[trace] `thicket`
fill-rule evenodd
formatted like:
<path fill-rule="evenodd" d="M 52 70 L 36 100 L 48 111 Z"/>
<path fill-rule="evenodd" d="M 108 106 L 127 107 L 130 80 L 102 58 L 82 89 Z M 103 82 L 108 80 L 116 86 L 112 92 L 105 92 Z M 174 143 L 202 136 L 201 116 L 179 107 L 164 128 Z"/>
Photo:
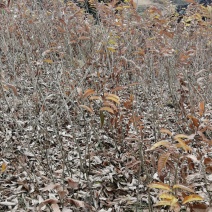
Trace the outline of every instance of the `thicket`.
<path fill-rule="evenodd" d="M 190 6 L 181 22 L 177 23 L 178 17 L 171 12 L 165 12 L 155 7 L 151 7 L 140 16 L 130 2 L 116 8 L 119 12 L 115 15 L 113 5 L 97 5 L 102 22 L 96 25 L 92 15 L 87 14 L 73 3 L 66 5 L 59 1 L 34 1 L 22 0 L 0 6 L 0 159 L 1 170 L 0 187 L 0 211 L 147 211 L 212 211 L 212 205 L 212 104 L 212 72 L 211 61 L 212 49 L 211 6 L 206 8 L 199 5 Z M 203 15 L 206 19 L 202 20 Z"/>

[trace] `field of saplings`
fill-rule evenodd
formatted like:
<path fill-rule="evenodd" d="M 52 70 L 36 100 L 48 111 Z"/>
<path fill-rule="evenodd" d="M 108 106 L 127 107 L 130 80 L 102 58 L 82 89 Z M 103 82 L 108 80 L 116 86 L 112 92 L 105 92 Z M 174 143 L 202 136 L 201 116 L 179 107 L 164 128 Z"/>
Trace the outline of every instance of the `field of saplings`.
<path fill-rule="evenodd" d="M 43 211 L 48 212 L 76 212 L 80 211 L 99 212 L 158 212 L 163 211 L 172 212 L 212 212 L 212 40 L 212 10 L 211 1 L 203 1 L 198 3 L 191 1 L 176 5 L 164 0 L 143 5 L 129 0 L 123 1 L 113 0 L 109 1 L 80 0 L 63 2 L 63 0 L 23 0 L 11 1 L 0 1 L 0 211 L 17 212 Z"/>

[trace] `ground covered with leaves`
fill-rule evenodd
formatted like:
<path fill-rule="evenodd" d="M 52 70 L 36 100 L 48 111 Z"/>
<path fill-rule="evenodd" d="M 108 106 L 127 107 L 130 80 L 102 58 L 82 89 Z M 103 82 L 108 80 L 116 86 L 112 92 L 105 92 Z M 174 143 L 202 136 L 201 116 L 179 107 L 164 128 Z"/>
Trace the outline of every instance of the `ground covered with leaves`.
<path fill-rule="evenodd" d="M 113 5 L 97 4 L 102 22 L 97 25 L 90 14 L 86 14 L 73 3 L 65 5 L 59 1 L 43 1 L 41 5 L 31 1 L 19 1 L 12 4 L 1 4 L 0 25 L 0 189 L 0 211 L 52 211 L 56 212 L 87 211 L 212 211 L 212 205 L 212 64 L 211 60 L 212 48 L 211 8 L 193 4 L 179 24 L 176 14 L 165 12 L 152 6 L 141 15 L 136 12 L 133 4 L 127 3 L 119 6 L 115 15 Z"/>

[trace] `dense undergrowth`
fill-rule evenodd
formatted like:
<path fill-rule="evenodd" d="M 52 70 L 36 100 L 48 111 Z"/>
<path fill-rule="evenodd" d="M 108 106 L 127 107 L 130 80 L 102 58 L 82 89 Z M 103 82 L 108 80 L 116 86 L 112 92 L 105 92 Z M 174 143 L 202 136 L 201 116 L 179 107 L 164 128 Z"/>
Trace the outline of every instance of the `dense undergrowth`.
<path fill-rule="evenodd" d="M 118 8 L 119 14 L 114 14 L 113 6 L 98 5 L 101 23 L 97 25 L 91 15 L 87 15 L 75 5 L 70 3 L 66 6 L 58 1 L 43 1 L 41 5 L 31 1 L 20 1 L 1 6 L 0 25 L 0 161 L 1 168 L 0 185 L 0 211 L 152 211 L 211 211 L 212 207 L 212 127 L 211 123 L 212 113 L 212 69 L 211 64 L 212 46 L 211 7 L 205 8 L 198 5 L 191 6 L 181 22 L 177 23 L 177 17 L 153 6 L 140 16 L 129 3 Z M 207 17 L 206 21 L 202 21 L 202 16 Z"/>

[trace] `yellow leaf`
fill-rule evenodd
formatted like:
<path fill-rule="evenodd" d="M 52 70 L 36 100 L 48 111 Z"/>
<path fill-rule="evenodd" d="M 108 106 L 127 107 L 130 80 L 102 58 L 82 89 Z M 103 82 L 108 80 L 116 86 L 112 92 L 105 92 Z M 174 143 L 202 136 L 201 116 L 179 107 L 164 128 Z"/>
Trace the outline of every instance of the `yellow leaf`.
<path fill-rule="evenodd" d="M 176 206 L 176 204 L 178 201 L 178 199 L 174 197 L 173 197 L 171 201 L 171 206 Z"/>
<path fill-rule="evenodd" d="M 113 45 L 117 45 L 117 44 L 116 40 L 113 39 L 109 39 L 108 44 Z"/>
<path fill-rule="evenodd" d="M 164 206 L 169 205 L 170 206 L 171 205 L 171 201 L 165 201 L 167 200 L 163 201 L 159 201 L 155 204 L 153 205 L 156 206 L 162 206 L 163 205 Z"/>
<path fill-rule="evenodd" d="M 148 185 L 148 187 L 153 188 L 158 188 L 159 189 L 171 191 L 171 189 L 169 185 L 163 183 L 157 182 L 159 183 L 152 183 Z"/>
<path fill-rule="evenodd" d="M 93 114 L 95 112 L 92 110 L 93 109 L 85 105 L 78 105 L 83 108 L 89 112 Z"/>
<path fill-rule="evenodd" d="M 195 194 L 191 194 L 193 195 L 186 196 L 183 201 L 182 203 L 185 204 L 189 202 L 197 201 L 201 201 L 204 199 L 200 196 Z"/>
<path fill-rule="evenodd" d="M 179 188 L 183 190 L 187 190 L 186 191 L 194 193 L 195 191 L 192 189 L 183 185 L 179 184 L 175 184 L 173 187 L 173 189 L 175 189 Z"/>
<path fill-rule="evenodd" d="M 101 110 L 99 111 L 106 111 L 110 113 L 114 114 L 114 112 L 112 108 L 108 107 L 103 107 L 99 109 Z"/>
<path fill-rule="evenodd" d="M 87 89 L 84 93 L 83 98 L 85 98 L 92 94 L 94 94 L 96 92 L 92 89 Z"/>
<path fill-rule="evenodd" d="M 172 205 L 171 204 L 170 211 L 178 212 L 182 211 L 179 209 L 181 209 L 180 205 L 177 203 L 176 203 Z"/>
<path fill-rule="evenodd" d="M 119 100 L 116 98 L 112 96 L 108 96 L 107 98 L 106 96 L 106 99 L 111 100 L 117 103 L 118 104 L 120 104 Z"/>
<path fill-rule="evenodd" d="M 1 168 L 1 173 L 4 173 L 6 171 L 7 165 L 5 162 L 3 162 Z"/>
<path fill-rule="evenodd" d="M 116 98 L 119 102 L 120 100 L 120 99 L 117 95 L 109 93 L 105 93 L 104 96 L 106 97 L 110 97 L 108 96 Z"/>
<path fill-rule="evenodd" d="M 186 152 L 188 151 L 192 151 L 191 147 L 190 147 L 180 138 L 176 138 L 175 141 L 176 139 L 179 143 L 180 144 L 175 146 L 177 147 L 182 147 Z M 179 145 L 180 145 L 181 146 L 179 146 Z"/>
<path fill-rule="evenodd" d="M 52 15 L 52 12 L 48 11 L 45 13 L 49 16 Z"/>
<path fill-rule="evenodd" d="M 160 141 L 154 144 L 150 149 L 150 150 L 154 150 L 156 148 L 160 146 L 164 146 L 168 148 L 170 145 L 170 144 L 167 140 L 163 140 L 161 141 Z"/>
<path fill-rule="evenodd" d="M 167 200 L 163 200 L 159 201 L 155 204 L 153 205 L 156 206 L 167 206 L 168 205 L 172 207 L 170 209 L 172 210 L 173 208 L 175 212 L 179 211 L 181 210 L 177 210 L 175 209 L 180 208 L 178 203 L 177 204 L 178 201 L 174 196 L 174 201 L 170 200 L 171 201 Z M 176 200 L 177 202 L 175 202 Z"/>
<path fill-rule="evenodd" d="M 130 6 L 123 6 L 124 9 L 126 9 L 130 8 Z"/>
<path fill-rule="evenodd" d="M 207 9 L 208 12 L 211 16 L 212 12 L 212 6 L 209 6 L 208 4 Z"/>
<path fill-rule="evenodd" d="M 50 64 L 52 64 L 54 62 L 50 59 L 44 59 L 43 62 Z"/>
<path fill-rule="evenodd" d="M 202 21 L 202 15 L 199 14 L 199 13 L 195 13 L 197 14 L 194 14 L 194 18 L 197 20 Z"/>
<path fill-rule="evenodd" d="M 98 100 L 102 101 L 102 98 L 99 96 L 92 96 L 88 99 L 91 100 Z"/>
<path fill-rule="evenodd" d="M 116 49 L 113 47 L 107 47 L 107 49 L 111 52 L 116 52 Z"/>
<path fill-rule="evenodd" d="M 189 26 L 191 21 L 194 19 L 192 17 L 188 17 L 184 19 L 185 23 L 189 25 L 186 26 Z"/>
<path fill-rule="evenodd" d="M 175 136 L 174 135 L 174 139 L 180 138 L 184 138 L 189 139 L 189 136 L 188 136 L 184 134 L 179 134 Z"/>
<path fill-rule="evenodd" d="M 164 194 L 160 194 L 159 197 L 160 199 L 164 199 L 164 201 L 170 201 L 172 206 L 176 204 L 178 201 L 178 199 L 174 196 L 172 194 L 166 193 L 162 193 Z"/>
<path fill-rule="evenodd" d="M 161 133 L 165 133 L 171 136 L 172 136 L 172 132 L 167 129 L 164 128 L 160 130 Z"/>
<path fill-rule="evenodd" d="M 120 104 L 120 99 L 117 95 L 109 93 L 105 93 L 104 95 L 106 100 L 107 99 L 108 99 L 113 101 L 117 103 L 118 104 Z"/>
<path fill-rule="evenodd" d="M 111 107 L 114 111 L 118 111 L 117 107 L 116 106 L 116 105 L 109 101 L 104 101 L 103 106 L 104 107 Z"/>
<path fill-rule="evenodd" d="M 123 7 L 116 7 L 116 10 L 123 10 Z"/>
<path fill-rule="evenodd" d="M 158 196 L 161 200 L 162 199 L 171 200 L 173 196 L 174 195 L 172 195 L 169 193 L 163 193 Z"/>

